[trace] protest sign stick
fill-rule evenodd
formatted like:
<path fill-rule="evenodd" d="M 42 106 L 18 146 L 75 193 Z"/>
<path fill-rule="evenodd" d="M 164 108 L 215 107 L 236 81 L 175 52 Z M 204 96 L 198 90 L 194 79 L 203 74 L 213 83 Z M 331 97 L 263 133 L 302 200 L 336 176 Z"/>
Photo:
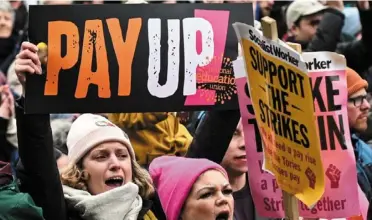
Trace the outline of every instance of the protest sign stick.
<path fill-rule="evenodd" d="M 296 197 L 282 190 L 284 207 L 285 211 L 285 215 L 286 219 L 293 220 L 298 220 L 299 218 L 298 201 Z M 262 31 L 264 36 L 274 41 L 278 41 L 278 34 L 276 20 L 266 16 L 266 17 L 262 18 L 261 23 Z M 289 47 L 290 46 L 298 52 L 301 52 L 301 45 L 292 43 L 288 43 Z"/>
<path fill-rule="evenodd" d="M 296 197 L 284 191 L 282 191 L 283 195 L 283 200 L 285 209 L 286 217 L 290 219 L 299 219 L 298 201 Z M 286 44 L 299 53 L 303 52 L 302 51 L 302 48 L 300 44 L 288 42 Z M 292 218 L 289 218 L 287 214 L 288 213 L 290 213 L 287 211 L 290 211 L 292 215 Z"/>
<path fill-rule="evenodd" d="M 291 47 L 293 49 L 299 53 L 302 53 L 302 49 L 301 44 L 295 43 L 287 42 L 287 45 Z"/>

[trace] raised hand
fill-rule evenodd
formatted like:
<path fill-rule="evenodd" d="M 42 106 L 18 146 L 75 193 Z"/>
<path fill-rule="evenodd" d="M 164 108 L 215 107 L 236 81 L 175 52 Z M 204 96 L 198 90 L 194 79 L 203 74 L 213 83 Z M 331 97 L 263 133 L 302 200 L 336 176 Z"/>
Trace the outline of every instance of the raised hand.
<path fill-rule="evenodd" d="M 41 63 L 38 54 L 37 55 L 38 50 L 37 46 L 29 42 L 23 42 L 21 46 L 21 50 L 17 56 L 16 55 L 15 64 L 15 72 L 18 78 L 24 89 L 26 79 L 26 75 L 24 74 L 37 74 L 41 75 L 42 73 Z"/>
<path fill-rule="evenodd" d="M 14 99 L 12 94 L 10 90 L 8 85 L 5 85 L 0 87 L 1 100 L 0 109 L 0 117 L 7 119 L 10 119 L 14 114 Z"/>

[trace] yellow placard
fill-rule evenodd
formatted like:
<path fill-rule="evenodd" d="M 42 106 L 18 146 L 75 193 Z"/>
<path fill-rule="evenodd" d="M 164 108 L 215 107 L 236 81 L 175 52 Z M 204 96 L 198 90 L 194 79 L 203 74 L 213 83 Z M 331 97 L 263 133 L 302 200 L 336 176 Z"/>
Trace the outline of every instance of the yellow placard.
<path fill-rule="evenodd" d="M 300 60 L 290 55 L 295 53 L 278 44 L 268 43 L 263 39 L 256 40 L 261 37 L 258 33 L 255 37 L 241 39 L 246 65 L 250 94 L 260 132 L 264 145 L 264 168 L 268 171 L 274 174 L 281 189 L 289 193 L 294 195 L 306 205 L 311 206 L 317 202 L 323 195 L 325 186 L 324 179 L 324 175 L 320 153 L 319 138 L 317 134 L 316 125 L 311 87 L 309 78 L 306 73 L 298 67 Z M 281 52 L 277 53 L 280 48 Z"/>

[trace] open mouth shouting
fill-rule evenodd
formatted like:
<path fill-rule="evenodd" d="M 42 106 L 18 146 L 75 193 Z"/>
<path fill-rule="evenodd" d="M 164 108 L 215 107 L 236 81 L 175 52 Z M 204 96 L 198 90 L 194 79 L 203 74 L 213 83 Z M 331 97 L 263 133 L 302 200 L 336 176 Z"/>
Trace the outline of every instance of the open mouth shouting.
<path fill-rule="evenodd" d="M 216 217 L 216 220 L 229 220 L 230 218 L 230 212 L 228 211 L 222 211 L 218 213 Z"/>
<path fill-rule="evenodd" d="M 116 188 L 122 186 L 124 183 L 124 178 L 120 176 L 115 176 L 108 178 L 105 182 L 105 184 L 110 188 Z"/>

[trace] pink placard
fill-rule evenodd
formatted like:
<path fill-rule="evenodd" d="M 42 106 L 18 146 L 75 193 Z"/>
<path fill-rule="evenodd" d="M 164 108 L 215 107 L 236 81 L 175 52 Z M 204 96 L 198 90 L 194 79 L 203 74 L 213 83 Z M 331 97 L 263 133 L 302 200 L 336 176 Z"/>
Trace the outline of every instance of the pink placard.
<path fill-rule="evenodd" d="M 201 67 L 199 66 L 197 69 L 197 83 L 203 83 L 202 79 L 206 78 L 211 79 L 218 78 L 222 65 L 225 48 L 228 27 L 229 17 L 229 11 L 198 10 L 195 10 L 195 17 L 199 17 L 208 20 L 211 24 L 213 29 L 214 37 L 214 56 L 212 60 L 208 65 Z M 185 101 L 185 106 L 202 105 L 215 105 L 216 101 L 215 95 L 216 91 L 202 88 L 197 88 L 196 94 L 188 96 Z M 202 51 L 201 44 L 201 40 L 200 36 L 197 40 L 197 44 L 196 46 L 198 51 Z"/>
<path fill-rule="evenodd" d="M 321 144 L 321 153 L 326 182 L 326 188 L 323 197 L 315 206 L 311 211 L 305 205 L 300 204 L 301 215 L 305 217 L 337 218 L 354 216 L 360 214 L 358 192 L 356 165 L 353 148 L 351 143 L 347 112 L 347 87 L 346 82 L 345 69 L 341 70 L 331 70 L 319 72 L 309 72 L 311 78 L 313 91 L 315 110 L 317 118 L 318 128 Z"/>
<path fill-rule="evenodd" d="M 284 217 L 282 198 L 282 194 L 273 175 L 262 170 L 263 158 L 262 146 L 260 142 L 260 138 L 250 98 L 246 95 L 248 91 L 247 86 L 247 82 L 245 77 L 241 78 L 236 78 L 236 82 L 238 94 L 239 104 L 244 132 L 246 149 L 250 187 L 256 210 L 260 216 L 266 217 L 279 218 Z M 234 71 L 236 74 L 237 70 L 234 65 Z"/>
<path fill-rule="evenodd" d="M 343 218 L 353 216 L 360 215 L 362 211 L 359 205 L 357 178 L 355 159 L 353 150 L 350 139 L 346 102 L 347 102 L 347 91 L 345 74 L 344 70 L 335 70 L 329 69 L 328 71 L 316 72 L 310 73 L 313 91 L 315 97 L 314 101 L 319 133 L 321 138 L 322 155 L 322 160 L 325 173 L 326 187 L 324 195 L 311 211 L 303 204 L 299 204 L 300 215 L 309 218 Z M 255 123 L 256 123 L 252 105 L 248 95 L 246 76 L 236 77 L 236 82 L 240 109 L 243 123 L 249 173 L 249 180 L 252 194 L 257 212 L 261 216 L 265 217 L 280 218 L 284 217 L 284 209 L 282 201 L 282 194 L 275 180 L 274 176 L 262 170 L 263 158 L 262 148 Z M 241 71 L 245 72 L 244 68 L 244 64 L 238 64 L 239 60 L 234 62 L 234 72 Z"/>

